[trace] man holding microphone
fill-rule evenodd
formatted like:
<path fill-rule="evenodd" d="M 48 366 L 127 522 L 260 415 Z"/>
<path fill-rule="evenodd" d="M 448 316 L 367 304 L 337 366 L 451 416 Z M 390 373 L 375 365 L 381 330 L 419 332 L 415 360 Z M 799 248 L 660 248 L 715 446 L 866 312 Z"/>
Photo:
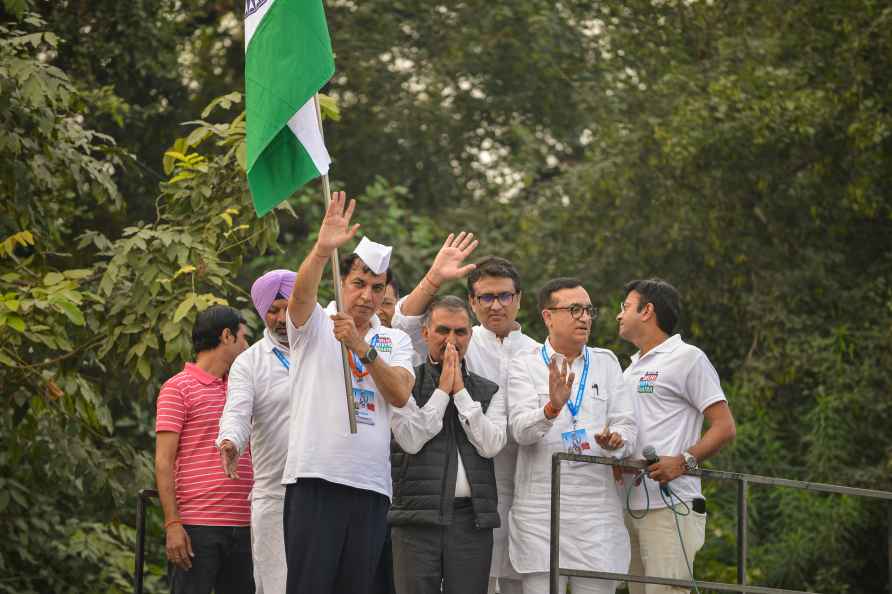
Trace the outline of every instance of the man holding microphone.
<path fill-rule="evenodd" d="M 736 433 L 735 424 L 716 371 L 702 350 L 683 341 L 679 334 L 670 335 L 675 329 L 681 310 L 679 294 L 673 286 L 660 279 L 634 280 L 625 286 L 625 296 L 617 316 L 619 336 L 639 348 L 623 376 L 633 392 L 639 417 L 638 448 L 639 458 L 645 448 L 652 447 L 660 458 L 650 466 L 641 486 L 634 487 L 626 519 L 631 541 L 631 574 L 690 580 L 695 555 L 705 542 L 706 505 L 698 477 L 684 475 L 733 440 Z M 682 594 L 690 590 L 670 586 L 630 583 L 630 594 Z M 689 513 L 676 515 L 666 504 L 689 509 Z M 672 494 L 667 497 L 659 487 L 668 484 Z M 704 418 L 710 427 L 701 435 Z"/>

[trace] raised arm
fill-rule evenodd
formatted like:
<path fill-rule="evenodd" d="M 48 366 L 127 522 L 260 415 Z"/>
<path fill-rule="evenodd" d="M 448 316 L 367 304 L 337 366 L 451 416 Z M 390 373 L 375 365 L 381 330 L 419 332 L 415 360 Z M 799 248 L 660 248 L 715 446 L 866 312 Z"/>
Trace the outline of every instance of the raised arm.
<path fill-rule="evenodd" d="M 289 300 L 288 313 L 294 327 L 299 328 L 308 320 L 317 302 L 318 287 L 326 265 L 333 251 L 352 239 L 360 227 L 360 224 L 349 225 L 355 206 L 355 200 L 351 199 L 347 205 L 345 192 L 334 192 L 320 228 L 317 241 L 298 269 L 295 285 Z"/>
<path fill-rule="evenodd" d="M 461 266 L 464 261 L 476 248 L 479 242 L 475 240 L 473 234 L 462 231 L 458 235 L 450 234 L 439 251 L 431 267 L 422 280 L 401 303 L 402 314 L 406 316 L 416 316 L 422 314 L 436 295 L 441 285 L 445 282 L 465 277 L 477 266 L 473 264 Z"/>

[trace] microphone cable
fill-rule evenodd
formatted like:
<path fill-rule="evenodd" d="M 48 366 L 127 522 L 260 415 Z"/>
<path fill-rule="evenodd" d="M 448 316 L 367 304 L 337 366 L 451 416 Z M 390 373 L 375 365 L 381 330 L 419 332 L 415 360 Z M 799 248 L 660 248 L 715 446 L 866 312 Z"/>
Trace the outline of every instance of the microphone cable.
<path fill-rule="evenodd" d="M 692 565 L 687 554 L 680 526 L 679 516 L 688 516 L 691 512 L 690 506 L 678 497 L 668 484 L 659 486 L 661 498 L 668 509 L 672 512 L 679 541 L 690 577 L 692 586 L 696 594 L 701 594 L 692 570 Z M 640 520 L 646 517 L 650 510 L 650 502 L 649 491 L 644 483 L 644 478 L 647 474 L 646 470 L 642 470 L 630 484 L 626 491 L 626 511 L 632 518 Z M 639 485 L 643 485 L 646 501 L 644 512 L 639 516 L 632 511 L 630 501 L 632 489 Z M 683 513 L 677 506 L 679 503 L 684 509 Z M 678 504 L 672 504 L 674 498 Z"/>

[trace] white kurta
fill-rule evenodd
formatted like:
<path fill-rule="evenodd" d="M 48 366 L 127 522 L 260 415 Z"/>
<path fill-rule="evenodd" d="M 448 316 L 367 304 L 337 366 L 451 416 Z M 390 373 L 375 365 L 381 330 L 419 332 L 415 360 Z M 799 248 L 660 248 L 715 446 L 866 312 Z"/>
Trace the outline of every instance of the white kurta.
<path fill-rule="evenodd" d="M 258 594 L 284 592 L 286 569 L 282 516 L 285 490 L 281 480 L 288 443 L 288 426 L 290 403 L 289 370 L 272 350 L 277 348 L 287 362 L 290 351 L 271 337 L 266 329 L 262 338 L 237 357 L 229 372 L 227 390 L 227 399 L 221 419 L 217 446 L 226 438 L 242 452 L 250 441 L 254 474 L 254 484 L 251 496 L 251 527 L 255 582 Z"/>
<path fill-rule="evenodd" d="M 514 568 L 521 573 L 545 572 L 549 570 L 549 550 L 552 453 L 566 451 L 561 434 L 572 429 L 572 417 L 569 406 L 565 406 L 553 421 L 545 417 L 543 409 L 549 398 L 548 370 L 540 350 L 518 356 L 513 362 L 509 376 L 509 426 L 519 445 L 514 501 L 509 514 L 509 553 Z M 561 484 L 560 567 L 572 569 L 623 572 L 628 571 L 630 555 L 629 537 L 623 521 L 623 506 L 614 484 L 611 469 L 604 465 L 565 462 L 562 467 Z M 635 449 L 637 427 L 633 401 L 623 380 L 622 371 L 615 355 L 608 350 L 588 347 L 590 365 L 576 426 L 587 431 L 592 455 L 623 457 Z M 594 440 L 594 435 L 602 431 L 606 424 L 624 438 L 625 445 L 617 451 L 603 451 Z M 571 365 L 576 377 L 570 395 L 571 401 L 575 399 L 582 374 L 584 357 L 578 356 Z M 545 347 L 549 359 L 554 353 L 547 341 Z"/>
<path fill-rule="evenodd" d="M 472 337 L 465 357 L 466 365 L 469 370 L 498 384 L 508 406 L 508 378 L 510 362 L 521 353 L 534 351 L 540 344 L 525 334 L 519 328 L 513 331 L 503 340 L 481 325 L 472 328 Z M 514 478 L 516 469 L 517 445 L 511 434 L 509 426 L 507 444 L 494 459 L 494 465 L 498 496 L 498 508 L 501 524 L 493 533 L 493 553 L 490 576 L 518 580 L 518 575 L 511 566 L 508 555 L 508 514 L 514 495 Z M 413 346 L 422 361 L 427 358 L 427 349 L 421 335 L 422 316 L 405 316 L 400 308 L 404 299 L 397 303 L 392 325 L 406 332 L 411 337 Z"/>

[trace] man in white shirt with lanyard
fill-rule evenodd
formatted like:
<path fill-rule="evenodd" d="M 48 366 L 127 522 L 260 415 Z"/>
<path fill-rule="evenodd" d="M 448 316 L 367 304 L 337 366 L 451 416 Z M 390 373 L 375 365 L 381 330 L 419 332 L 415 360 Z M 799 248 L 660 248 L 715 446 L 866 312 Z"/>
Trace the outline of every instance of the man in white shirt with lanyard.
<path fill-rule="evenodd" d="M 372 323 L 385 292 L 391 248 L 362 239 L 355 253 L 343 259 L 340 279 L 343 311 L 338 313 L 333 303 L 325 310 L 317 302 L 318 285 L 332 253 L 352 238 L 360 226 L 350 224 L 356 201 L 347 204 L 344 192 L 335 192 L 324 218 L 315 244 L 299 268 L 286 319 L 291 355 L 291 406 L 289 444 L 282 481 L 286 486 L 284 518 L 288 594 L 367 594 L 371 589 L 385 540 L 389 503 L 392 492 L 390 468 L 390 420 L 392 408 L 405 406 L 414 384 L 411 341 L 405 333 Z M 349 349 L 358 432 L 351 435 L 345 408 L 345 391 L 341 354 L 341 343 Z"/>
<path fill-rule="evenodd" d="M 509 425 L 519 446 L 515 496 L 510 512 L 509 552 L 514 568 L 523 575 L 523 594 L 546 594 L 549 590 L 551 482 L 551 459 L 554 452 L 623 457 L 634 450 L 637 432 L 634 405 L 616 356 L 610 350 L 586 347 L 595 313 L 589 295 L 577 279 L 561 278 L 547 282 L 539 292 L 539 307 L 549 334 L 545 344 L 535 351 L 517 356 L 512 363 L 508 381 Z M 565 463 L 561 481 L 560 568 L 626 573 L 629 563 L 629 538 L 623 522 L 622 504 L 609 466 L 586 463 Z M 569 578 L 573 594 L 603 594 L 615 592 L 616 582 L 573 577 Z M 561 578 L 560 592 L 566 591 L 567 576 Z"/>
<path fill-rule="evenodd" d="M 251 492 L 251 538 L 256 594 L 278 594 L 285 591 L 286 566 L 282 518 L 285 489 L 281 481 L 288 444 L 288 425 L 290 405 L 289 350 L 285 318 L 287 304 L 294 285 L 295 272 L 286 270 L 273 270 L 259 277 L 252 286 L 251 297 L 258 315 L 266 323 L 262 338 L 236 358 L 228 374 L 227 396 L 216 444 L 220 451 L 224 470 L 229 478 L 238 479 L 237 467 L 238 459 L 250 442 L 255 483 Z"/>
<path fill-rule="evenodd" d="M 473 327 L 472 334 L 465 359 L 468 369 L 498 384 L 505 398 L 510 361 L 519 353 L 533 350 L 540 345 L 523 332 L 516 319 L 522 296 L 520 274 L 509 260 L 492 256 L 483 259 L 476 264 L 461 265 L 477 246 L 472 234 L 461 232 L 457 236 L 450 234 L 421 283 L 405 298 L 398 302 L 393 326 L 404 330 L 412 337 L 413 343 L 423 362 L 427 355 L 427 348 L 421 336 L 421 316 L 443 284 L 467 276 L 468 301 L 480 324 Z M 493 531 L 493 551 L 490 572 L 489 594 L 496 592 L 496 580 L 501 594 L 521 594 L 520 575 L 512 568 L 508 555 L 508 513 L 513 497 L 517 450 L 517 445 L 509 431 L 507 444 L 494 459 L 495 472 L 498 490 L 500 526 Z"/>
<path fill-rule="evenodd" d="M 685 580 L 692 579 L 685 553 L 692 566 L 696 552 L 704 545 L 706 520 L 705 505 L 698 476 L 683 476 L 686 470 L 696 469 L 702 461 L 712 456 L 736 436 L 735 423 L 719 381 L 719 376 L 707 357 L 699 348 L 684 342 L 678 334 L 670 335 L 674 330 L 681 310 L 679 294 L 673 286 L 660 279 L 634 280 L 625 286 L 626 295 L 617 316 L 619 336 L 639 348 L 624 374 L 627 384 L 634 392 L 639 421 L 637 454 L 640 458 L 645 447 L 652 446 L 660 460 L 648 468 L 649 478 L 643 478 L 643 485 L 633 486 L 626 524 L 630 533 L 632 552 L 630 573 Z M 630 594 L 681 594 L 690 590 L 661 585 L 629 583 Z M 709 423 L 709 429 L 701 436 L 704 417 Z M 661 492 L 660 484 L 669 486 L 671 495 Z M 681 512 L 676 519 L 667 503 Z"/>

